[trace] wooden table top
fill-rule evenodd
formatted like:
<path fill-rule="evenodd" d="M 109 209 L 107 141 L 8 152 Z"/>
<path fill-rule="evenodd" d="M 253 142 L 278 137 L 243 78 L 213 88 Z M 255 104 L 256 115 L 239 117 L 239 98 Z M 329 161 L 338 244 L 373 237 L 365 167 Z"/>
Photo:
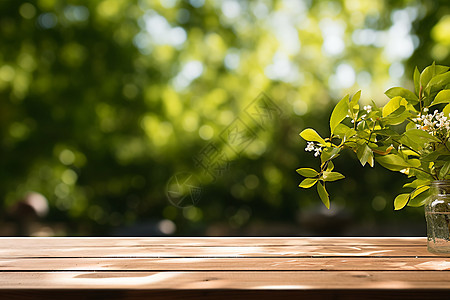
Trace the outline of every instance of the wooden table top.
<path fill-rule="evenodd" d="M 0 238 L 0 299 L 29 298 L 62 299 L 105 298 L 114 299 L 131 298 L 144 299 L 148 297 L 155 299 L 202 299 L 206 298 L 223 299 L 272 299 L 282 296 L 296 297 L 305 296 L 311 299 L 326 297 L 337 299 L 346 298 L 360 299 L 373 297 L 391 299 L 402 297 L 410 299 L 439 298 L 450 294 L 450 257 L 428 253 L 426 247 L 426 238 L 280 238 L 276 237 L 254 238 L 245 237 L 221 238 L 98 238 Z"/>

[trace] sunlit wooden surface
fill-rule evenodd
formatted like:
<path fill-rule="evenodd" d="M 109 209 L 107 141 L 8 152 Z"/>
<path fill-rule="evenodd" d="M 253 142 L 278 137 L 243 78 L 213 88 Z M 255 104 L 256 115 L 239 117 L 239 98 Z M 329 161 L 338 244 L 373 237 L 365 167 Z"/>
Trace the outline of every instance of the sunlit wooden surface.
<path fill-rule="evenodd" d="M 0 299 L 82 299 L 87 298 L 128 299 L 271 299 L 285 297 L 314 299 L 325 298 L 342 299 L 346 298 L 361 299 L 379 298 L 386 299 L 419 299 L 450 298 L 450 257 L 427 253 L 425 238 L 244 238 L 0 238 Z"/>

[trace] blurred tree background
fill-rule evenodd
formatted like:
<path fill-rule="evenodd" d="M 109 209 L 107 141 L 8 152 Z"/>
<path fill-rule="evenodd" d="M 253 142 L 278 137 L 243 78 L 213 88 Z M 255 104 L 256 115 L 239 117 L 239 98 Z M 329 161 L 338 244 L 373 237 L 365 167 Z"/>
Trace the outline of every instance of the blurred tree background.
<path fill-rule="evenodd" d="M 311 153 L 304 152 L 305 143 L 297 134 L 306 127 L 314 127 L 324 135 L 328 134 L 328 119 L 333 105 L 345 95 L 361 89 L 363 102 L 385 103 L 384 91 L 393 86 L 411 87 L 412 70 L 416 65 L 420 70 L 433 62 L 450 66 L 450 7 L 448 1 L 280 0 L 275 1 L 199 0 L 101 0 L 44 0 L 32 1 L 0 0 L 0 235 L 425 235 L 425 223 L 422 208 L 393 211 L 393 198 L 407 180 L 378 166 L 362 168 L 354 157 L 337 159 L 336 166 L 348 178 L 328 186 L 333 206 L 327 212 L 314 192 L 297 188 L 302 178 L 294 171 L 302 165 L 316 166 L 318 162 Z"/>

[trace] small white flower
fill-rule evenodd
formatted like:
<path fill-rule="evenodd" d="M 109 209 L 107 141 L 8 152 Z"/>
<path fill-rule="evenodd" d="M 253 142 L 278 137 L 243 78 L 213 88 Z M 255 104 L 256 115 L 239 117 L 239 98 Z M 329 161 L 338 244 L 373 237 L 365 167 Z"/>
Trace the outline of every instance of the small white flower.
<path fill-rule="evenodd" d="M 316 148 L 315 151 L 314 156 L 316 157 L 320 155 L 321 151 L 322 151 L 320 147 Z"/>
<path fill-rule="evenodd" d="M 307 142 L 307 148 L 306 146 L 305 151 L 313 151 L 315 150 L 314 143 L 312 142 Z"/>
<path fill-rule="evenodd" d="M 372 109 L 371 105 L 367 105 L 362 108 L 367 111 L 369 114 L 372 110 Z"/>
<path fill-rule="evenodd" d="M 436 110 L 433 111 L 433 114 L 425 114 L 429 110 L 423 109 L 424 114 L 421 114 L 416 118 L 413 118 L 412 121 L 416 124 L 416 128 L 424 131 L 428 133 L 433 136 L 443 137 L 444 138 L 448 138 L 450 129 L 450 118 L 443 113 Z"/>
<path fill-rule="evenodd" d="M 307 147 L 306 145 L 305 151 L 307 151 L 314 152 L 314 156 L 319 156 L 322 151 L 322 147 L 318 145 L 317 145 L 313 142 L 307 142 Z"/>

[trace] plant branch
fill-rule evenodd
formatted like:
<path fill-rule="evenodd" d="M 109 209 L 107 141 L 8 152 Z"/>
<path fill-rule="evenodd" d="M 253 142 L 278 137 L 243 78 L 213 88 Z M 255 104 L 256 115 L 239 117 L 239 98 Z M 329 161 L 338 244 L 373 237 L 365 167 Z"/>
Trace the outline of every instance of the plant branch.
<path fill-rule="evenodd" d="M 439 180 L 439 178 L 438 177 L 433 175 L 433 174 L 426 171 L 422 169 L 415 167 L 408 167 L 411 169 L 417 170 L 422 172 L 432 177 L 437 180 Z"/>

